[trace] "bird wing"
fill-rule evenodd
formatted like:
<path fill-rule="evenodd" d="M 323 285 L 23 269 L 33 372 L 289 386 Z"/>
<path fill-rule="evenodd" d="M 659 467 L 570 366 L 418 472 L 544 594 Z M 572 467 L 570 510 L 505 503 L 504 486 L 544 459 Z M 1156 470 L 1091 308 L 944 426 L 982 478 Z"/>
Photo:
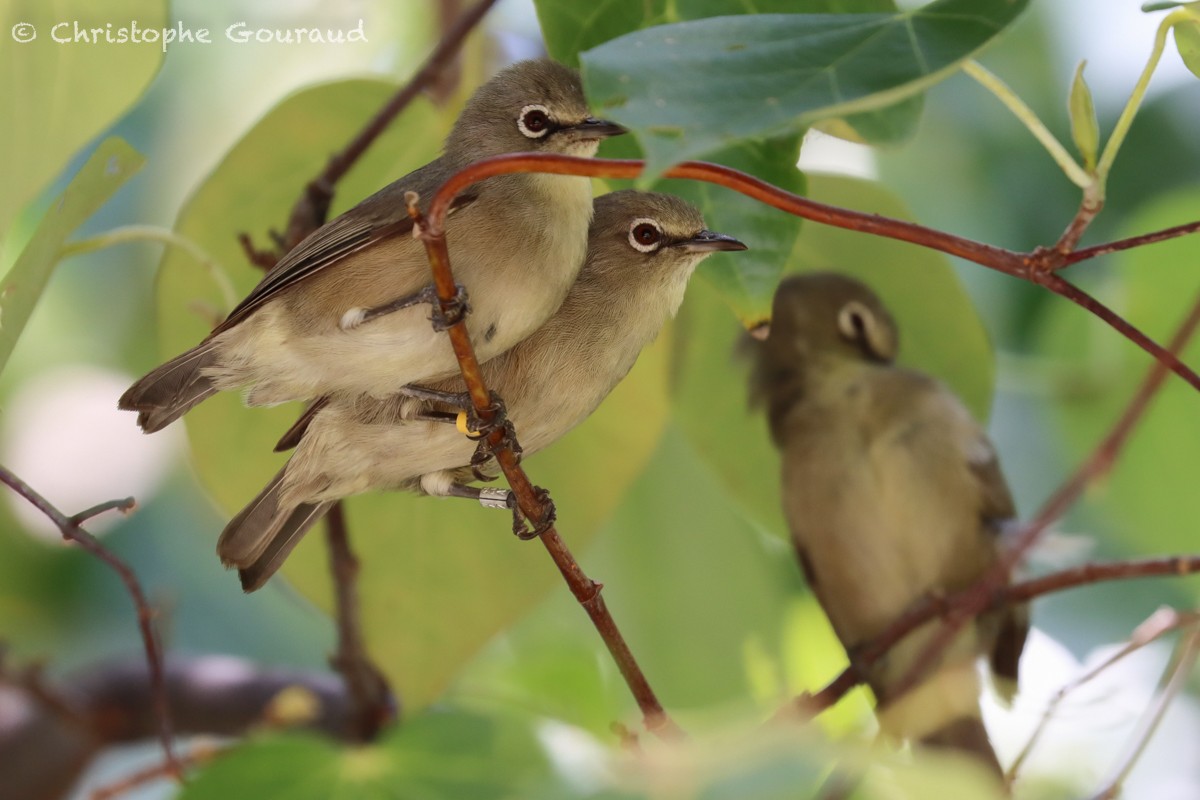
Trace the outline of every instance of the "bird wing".
<path fill-rule="evenodd" d="M 359 205 L 317 229 L 282 258 L 214 331 L 218 333 L 239 324 L 256 310 L 288 288 L 328 268 L 335 266 L 348 256 L 371 246 L 382 240 L 412 233 L 413 221 L 407 214 L 404 199 L 406 191 L 415 191 L 422 195 L 436 191 L 447 176 L 447 168 L 439 160 L 426 165 L 362 201 Z M 450 214 L 460 210 L 478 198 L 478 193 L 461 193 L 451 203 Z"/>
<path fill-rule="evenodd" d="M 999 537 L 1016 518 L 1015 504 L 1002 472 L 996 450 L 982 429 L 956 397 L 939 385 L 935 403 L 945 406 L 940 416 L 956 421 L 950 426 L 954 441 L 959 445 L 969 475 L 977 490 L 979 517 L 982 527 Z M 1010 702 L 1016 691 L 1019 660 L 1027 639 L 1030 625 L 1028 604 L 1020 604 L 1003 607 L 994 612 L 994 635 L 988 657 L 997 692 L 1003 700 Z"/>

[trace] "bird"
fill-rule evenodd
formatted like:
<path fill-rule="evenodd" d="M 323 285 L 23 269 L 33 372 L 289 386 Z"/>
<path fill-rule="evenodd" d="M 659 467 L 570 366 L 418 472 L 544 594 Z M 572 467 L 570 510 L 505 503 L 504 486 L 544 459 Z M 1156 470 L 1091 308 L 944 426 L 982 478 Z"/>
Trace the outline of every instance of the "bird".
<path fill-rule="evenodd" d="M 781 483 L 785 516 L 805 578 L 852 661 L 874 692 L 881 729 L 894 738 L 966 752 L 1002 780 L 1003 773 L 980 716 L 980 687 L 975 661 L 986 654 L 1000 695 L 1011 701 L 1029 624 L 1027 606 L 1013 606 L 982 616 L 965 627 L 939 659 L 930 674 L 906 693 L 904 684 L 940 628 L 936 621 L 925 625 L 872 664 L 858 664 L 855 654 L 913 606 L 970 586 L 995 566 L 1017 513 L 994 447 L 962 402 L 945 386 L 927 374 L 895 365 L 899 344 L 898 325 L 877 295 L 865 284 L 833 271 L 788 276 L 776 289 L 766 340 L 747 342 L 755 357 L 750 381 L 752 404 L 765 409 L 772 438 L 781 455 Z"/>
<path fill-rule="evenodd" d="M 523 453 L 531 454 L 549 446 L 589 416 L 630 370 L 641 352 L 680 307 L 688 280 L 699 263 L 712 252 L 746 250 L 746 245 L 733 237 L 708 230 L 697 208 L 671 195 L 623 189 L 596 198 L 586 260 L 560 309 L 532 335 L 482 366 L 486 386 L 502 397 Z M 508 491 L 468 486 L 476 477 L 473 459 L 478 444 L 435 415 L 453 412 L 453 407 L 403 394 L 384 399 L 336 394 L 314 404 L 286 436 L 282 446 L 296 445 L 295 453 L 261 493 L 230 521 L 218 540 L 218 554 L 226 565 L 238 568 L 244 591 L 255 591 L 271 577 L 304 534 L 338 499 L 373 490 L 406 489 L 430 495 L 467 497 L 492 506 L 513 507 Z M 451 396 L 466 389 L 461 377 L 424 386 L 433 396 Z"/>
<path fill-rule="evenodd" d="M 452 175 L 475 160 L 507 153 L 534 152 L 593 157 L 602 139 L 625 132 L 621 126 L 590 116 L 577 71 L 546 59 L 520 62 L 504 69 L 474 92 L 446 138 L 442 156 L 387 186 L 313 232 L 285 255 L 200 344 L 150 372 L 127 390 L 117 403 L 121 409 L 138 411 L 138 423 L 145 433 L 158 431 L 219 390 L 246 388 L 246 403 L 255 406 L 309 399 L 337 392 L 386 398 L 405 385 L 454 375 L 458 367 L 447 336 L 433 327 L 424 305 L 433 301 L 430 266 L 406 209 L 406 193 L 429 198 Z M 475 184 L 457 198 L 444 226 L 453 272 L 469 294 L 468 332 L 481 360 L 498 355 L 537 329 L 559 307 L 583 262 L 592 210 L 592 187 L 585 177 L 529 173 L 497 176 Z"/>

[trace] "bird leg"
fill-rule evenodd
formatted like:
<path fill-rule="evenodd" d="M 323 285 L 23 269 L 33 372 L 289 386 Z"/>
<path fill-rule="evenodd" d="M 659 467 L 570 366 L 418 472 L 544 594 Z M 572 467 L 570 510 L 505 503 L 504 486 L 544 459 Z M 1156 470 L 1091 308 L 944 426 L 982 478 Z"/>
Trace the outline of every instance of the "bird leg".
<path fill-rule="evenodd" d="M 511 427 L 507 421 L 506 408 L 501 398 L 494 391 L 490 393 L 491 403 L 488 407 L 491 411 L 491 420 L 485 423 L 477 414 L 469 393 L 465 392 L 446 392 L 415 385 L 406 385 L 399 390 L 399 394 L 428 402 L 437 403 L 463 410 L 459 415 L 450 414 L 442 415 L 437 412 L 430 412 L 431 421 L 454 422 L 466 436 L 473 440 L 482 440 L 499 428 L 503 428 L 510 447 L 519 454 L 520 448 L 516 444 Z"/>
<path fill-rule="evenodd" d="M 370 321 L 406 308 L 425 303 L 432 305 L 431 321 L 435 331 L 444 331 L 463 320 L 470 310 L 465 286 L 456 283 L 456 292 L 454 298 L 446 303 L 444 308 L 434 286 L 429 285 L 414 293 L 378 306 L 368 308 L 354 307 L 345 312 L 338 325 L 341 329 L 347 331 L 352 330 Z"/>
<path fill-rule="evenodd" d="M 485 508 L 507 509 L 513 510 L 514 514 L 518 513 L 515 496 L 510 490 L 498 488 L 482 488 L 469 486 L 461 484 L 451 484 L 447 492 L 448 496 L 459 497 L 476 500 Z"/>

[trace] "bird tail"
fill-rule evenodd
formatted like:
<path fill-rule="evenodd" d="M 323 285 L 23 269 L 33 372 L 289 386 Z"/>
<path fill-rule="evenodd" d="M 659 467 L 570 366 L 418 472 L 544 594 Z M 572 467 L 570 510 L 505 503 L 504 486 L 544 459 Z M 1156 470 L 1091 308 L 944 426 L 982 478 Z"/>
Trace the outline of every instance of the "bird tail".
<path fill-rule="evenodd" d="M 277 570 L 306 532 L 325 515 L 333 503 L 327 502 L 286 507 L 281 505 L 282 484 L 286 466 L 267 485 L 260 494 L 230 521 L 220 536 L 217 546 L 217 553 L 226 566 L 237 567 L 244 592 L 251 592 L 261 588 Z"/>
<path fill-rule="evenodd" d="M 217 391 L 212 379 L 203 374 L 203 369 L 214 364 L 216 360 L 215 343 L 209 340 L 160 366 L 139 380 L 122 395 L 117 405 L 120 409 L 138 411 L 138 425 L 147 433 L 156 432 L 177 419 L 196 405 Z"/>
<path fill-rule="evenodd" d="M 1020 604 L 1003 608 L 999 612 L 998 628 L 995 641 L 989 657 L 993 686 L 1004 704 L 1011 704 L 1016 694 L 1018 685 L 1018 664 L 1029 633 L 1030 623 L 1029 604 Z"/>
<path fill-rule="evenodd" d="M 894 696 L 888 687 L 894 684 L 896 674 L 905 674 L 906 670 L 895 672 L 886 683 L 880 680 L 885 676 L 876 675 L 870 683 L 878 701 L 877 714 L 883 731 L 896 739 L 907 739 L 927 747 L 954 750 L 970 756 L 1003 781 L 1003 772 L 981 720 L 979 701 L 981 686 L 974 659 L 956 658 L 952 662 L 940 664 L 932 674 L 901 695 Z M 899 666 L 911 663 L 910 659 L 900 659 Z"/>

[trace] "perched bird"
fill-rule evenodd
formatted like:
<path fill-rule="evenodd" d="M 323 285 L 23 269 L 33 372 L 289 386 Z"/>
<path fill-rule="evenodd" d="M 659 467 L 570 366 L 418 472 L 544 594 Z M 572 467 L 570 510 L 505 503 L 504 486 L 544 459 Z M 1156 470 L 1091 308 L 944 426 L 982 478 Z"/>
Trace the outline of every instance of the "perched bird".
<path fill-rule="evenodd" d="M 550 445 L 590 415 L 633 366 L 639 354 L 678 309 L 693 270 L 710 252 L 746 249 L 736 238 L 706 230 L 700 213 L 688 203 L 668 195 L 623 190 L 596 198 L 587 258 L 560 309 L 531 336 L 482 366 L 487 386 L 502 397 L 524 453 L 530 454 Z M 309 527 L 339 498 L 376 489 L 411 489 L 434 495 L 506 500 L 504 490 L 482 490 L 465 484 L 474 478 L 471 464 L 477 445 L 448 423 L 414 418 L 446 407 L 405 396 L 384 399 L 333 397 L 315 405 L 288 438 L 300 438 L 295 454 L 258 497 L 231 521 L 219 539 L 218 554 L 227 565 L 238 567 L 244 590 L 258 589 L 278 568 Z M 461 377 L 428 386 L 431 390 L 452 393 L 465 391 Z"/>
<path fill-rule="evenodd" d="M 145 432 L 157 431 L 217 391 L 247 386 L 249 405 L 268 405 L 340 392 L 386 397 L 406 384 L 454 375 L 458 367 L 447 337 L 430 325 L 431 274 L 422 243 L 414 238 L 404 194 L 412 191 L 428 199 L 453 173 L 475 160 L 513 151 L 593 156 L 602 138 L 625 132 L 619 125 L 590 117 L 577 71 L 547 60 L 521 62 L 499 73 L 475 92 L 448 135 L 442 156 L 389 185 L 312 233 L 281 260 L 202 343 L 144 376 L 120 397 L 119 408 L 139 411 L 138 421 Z M 593 203 L 589 178 L 562 175 L 512 174 L 481 181 L 459 196 L 445 225 L 454 274 L 469 292 L 471 311 L 466 324 L 481 360 L 498 355 L 537 329 L 560 305 L 584 258 Z"/>
<path fill-rule="evenodd" d="M 965 589 L 997 562 L 1003 525 L 1015 518 L 1014 505 L 990 441 L 955 394 L 929 376 L 894 365 L 899 335 L 893 318 L 868 286 L 833 272 L 790 276 L 777 290 L 767 339 L 750 345 L 756 352 L 751 398 L 766 408 L 773 439 L 781 453 L 783 504 L 795 548 L 809 584 L 851 658 L 907 610 L 923 600 Z M 987 615 L 964 628 L 921 683 L 899 697 L 897 691 L 940 628 L 937 622 L 925 625 L 872 665 L 860 665 L 877 699 L 881 728 L 895 737 L 970 752 L 997 774 L 1002 774 L 980 716 L 977 656 L 987 653 L 1000 693 L 1010 699 L 1016 688 L 1017 666 L 1028 628 L 1027 610 L 1023 605 Z"/>

